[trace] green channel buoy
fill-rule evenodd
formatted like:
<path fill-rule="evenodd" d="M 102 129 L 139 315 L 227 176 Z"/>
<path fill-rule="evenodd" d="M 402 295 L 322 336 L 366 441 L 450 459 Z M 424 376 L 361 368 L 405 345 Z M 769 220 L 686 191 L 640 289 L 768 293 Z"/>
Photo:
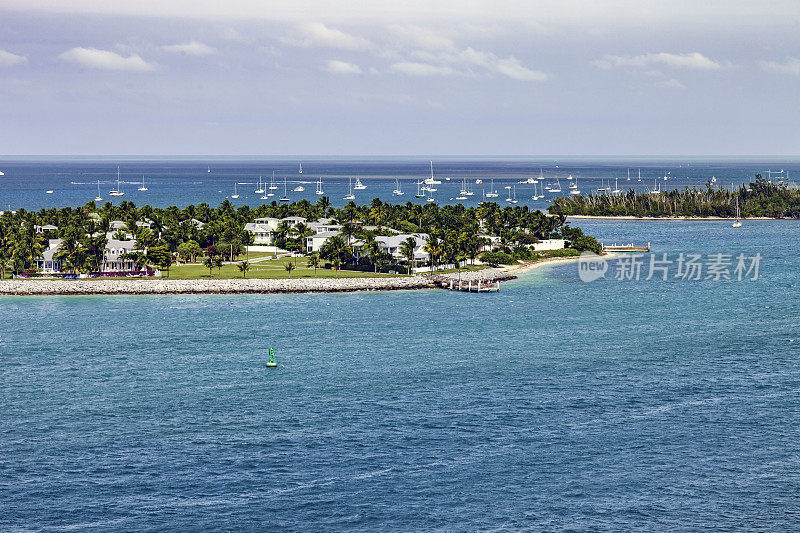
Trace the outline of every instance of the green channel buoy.
<path fill-rule="evenodd" d="M 277 367 L 277 362 L 275 361 L 274 354 L 274 349 L 270 347 L 269 352 L 269 359 L 266 364 L 267 367 Z"/>

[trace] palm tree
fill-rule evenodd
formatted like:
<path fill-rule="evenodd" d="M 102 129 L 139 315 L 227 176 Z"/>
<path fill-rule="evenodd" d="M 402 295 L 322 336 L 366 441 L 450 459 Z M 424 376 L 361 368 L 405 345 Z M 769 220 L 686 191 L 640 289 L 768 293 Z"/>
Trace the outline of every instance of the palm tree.
<path fill-rule="evenodd" d="M 296 267 L 294 263 L 290 262 L 288 262 L 284 267 L 285 269 L 288 273 L 288 277 L 291 278 L 291 273 Z"/>
<path fill-rule="evenodd" d="M 214 267 L 214 261 L 212 257 L 210 256 L 206 256 L 203 260 L 203 266 L 209 269 L 209 277 L 213 276 L 212 275 L 212 270 Z"/>
<path fill-rule="evenodd" d="M 320 263 L 320 259 L 318 253 L 314 252 L 309 255 L 307 262 L 307 265 L 309 268 L 314 267 L 314 277 L 318 276 L 317 275 L 317 269 Z"/>
<path fill-rule="evenodd" d="M 400 246 L 400 250 L 403 257 L 408 261 L 409 269 L 409 275 L 413 275 L 413 264 L 415 251 L 417 243 L 416 239 L 412 237 L 409 237 L 403 241 Z"/>
<path fill-rule="evenodd" d="M 222 276 L 221 275 L 221 269 L 224 264 L 224 260 L 222 256 L 220 255 L 215 255 L 213 259 L 213 264 L 218 270 L 218 275 Z"/>
<path fill-rule="evenodd" d="M 243 275 L 243 278 L 246 278 L 247 273 L 250 269 L 250 265 L 249 261 L 246 260 L 241 262 L 236 266 Z"/>

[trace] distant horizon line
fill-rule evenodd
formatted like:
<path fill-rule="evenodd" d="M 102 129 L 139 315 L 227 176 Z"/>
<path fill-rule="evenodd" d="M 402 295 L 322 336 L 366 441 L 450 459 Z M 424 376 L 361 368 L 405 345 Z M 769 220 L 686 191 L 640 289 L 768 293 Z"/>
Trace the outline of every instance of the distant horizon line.
<path fill-rule="evenodd" d="M 121 161 L 128 160 L 145 161 L 166 160 L 199 161 L 205 162 L 246 160 L 257 161 L 328 161 L 335 160 L 348 161 L 381 160 L 461 161 L 465 160 L 538 161 L 556 162 L 561 161 L 635 160 L 701 161 L 758 161 L 771 160 L 800 162 L 800 155 L 735 155 L 713 154 L 690 154 L 668 155 L 661 154 L 639 155 L 628 154 L 614 155 L 569 155 L 559 154 L 529 155 L 509 154 L 505 155 L 421 154 L 368 155 L 360 154 L 336 155 L 312 154 L 268 155 L 231 155 L 221 154 L 207 155 L 185 154 L 17 154 L 1 154 L 0 161 L 72 160 L 77 161 Z"/>

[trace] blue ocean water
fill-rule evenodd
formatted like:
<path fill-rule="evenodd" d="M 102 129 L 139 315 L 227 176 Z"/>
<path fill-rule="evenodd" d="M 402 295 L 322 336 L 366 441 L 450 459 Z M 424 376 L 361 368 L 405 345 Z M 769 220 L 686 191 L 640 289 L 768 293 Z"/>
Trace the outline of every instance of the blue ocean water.
<path fill-rule="evenodd" d="M 426 202 L 415 198 L 417 182 L 429 176 L 429 160 L 424 158 L 382 159 L 311 159 L 304 161 L 283 158 L 270 160 L 214 159 L 91 159 L 87 160 L 48 158 L 17 160 L 5 158 L 0 160 L 0 208 L 36 210 L 45 208 L 83 205 L 97 196 L 100 180 L 100 196 L 107 202 L 131 201 L 139 205 L 148 204 L 161 207 L 206 203 L 215 207 L 227 198 L 237 205 L 258 206 L 265 202 L 257 192 L 259 179 L 270 181 L 274 170 L 277 188 L 266 202 L 278 201 L 285 192 L 293 202 L 302 199 L 317 202 L 316 183 L 321 178 L 324 191 L 335 206 L 342 207 L 351 180 L 360 179 L 368 189 L 354 192 L 359 203 L 367 203 L 377 197 L 388 202 Z M 461 203 L 474 206 L 494 187 L 502 205 L 507 197 L 516 196 L 518 204 L 544 210 L 556 195 L 542 190 L 543 185 L 560 183 L 563 195 L 569 195 L 567 176 L 573 175 L 582 193 L 596 192 L 597 187 L 616 187 L 644 192 L 655 188 L 668 189 L 701 186 L 714 177 L 718 186 L 731 187 L 752 181 L 756 173 L 787 171 L 791 180 L 800 174 L 800 163 L 796 160 L 687 160 L 615 159 L 611 160 L 555 159 L 445 159 L 434 163 L 435 176 L 442 181 L 430 195 L 440 204 L 455 203 L 463 184 L 468 184 L 474 194 Z M 530 177 L 539 178 L 540 170 L 545 181 L 536 186 L 545 199 L 533 200 L 533 185 L 517 183 Z M 118 166 L 124 198 L 108 197 L 109 190 L 115 189 Z M 405 194 L 400 197 L 393 196 L 396 178 Z M 137 190 L 143 179 L 149 191 L 143 192 Z M 787 176 L 783 174 L 770 174 L 775 181 Z M 305 188 L 301 193 L 292 191 L 299 184 Z M 233 201 L 234 183 L 240 197 Z M 298 173 L 301 162 L 304 173 Z"/>
<path fill-rule="evenodd" d="M 580 221 L 585 230 L 605 240 L 651 242 L 655 253 L 742 253 L 763 256 L 757 281 L 615 281 L 612 276 L 590 283 L 580 282 L 576 263 L 544 267 L 505 284 L 497 295 L 424 291 L 307 295 L 246 295 L 0 298 L 0 530 L 430 530 L 796 530 L 800 520 L 800 333 L 798 223 L 791 221 L 751 221 L 736 231 L 726 222 Z M 268 347 L 276 347 L 279 369 L 263 367 Z"/>

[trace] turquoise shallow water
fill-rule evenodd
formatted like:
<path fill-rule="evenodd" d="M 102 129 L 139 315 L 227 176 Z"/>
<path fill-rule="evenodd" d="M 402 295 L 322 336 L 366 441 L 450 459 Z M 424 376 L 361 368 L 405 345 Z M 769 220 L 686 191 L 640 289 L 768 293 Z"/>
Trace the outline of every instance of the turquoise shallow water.
<path fill-rule="evenodd" d="M 748 222 L 737 232 L 722 222 L 582 222 L 585 231 L 614 241 L 652 242 L 656 253 L 762 253 L 763 257 L 758 281 L 579 281 L 575 263 L 540 269 L 504 285 L 498 295 L 475 295 L 434 291 L 317 295 L 0 298 L 0 529 L 97 530 L 230 529 L 357 530 L 480 529 L 589 530 L 652 529 L 795 530 L 800 520 L 800 309 L 797 296 L 800 267 L 796 246 L 800 225 L 794 222 Z M 279 369 L 264 369 L 264 355 L 269 346 L 277 347 Z"/>

